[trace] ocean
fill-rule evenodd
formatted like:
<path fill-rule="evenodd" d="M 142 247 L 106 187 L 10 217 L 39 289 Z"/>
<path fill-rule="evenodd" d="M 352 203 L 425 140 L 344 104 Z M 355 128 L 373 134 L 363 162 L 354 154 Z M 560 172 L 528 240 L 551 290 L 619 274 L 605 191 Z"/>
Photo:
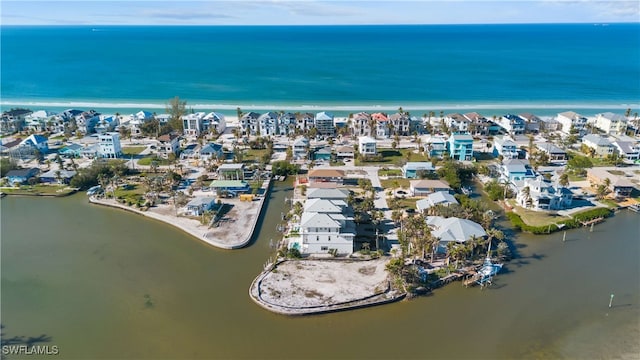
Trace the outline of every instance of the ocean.
<path fill-rule="evenodd" d="M 9 26 L 1 26 L 1 105 L 3 110 L 18 106 L 49 109 L 82 108 L 164 111 L 167 100 L 177 95 L 195 109 L 226 111 L 235 114 L 235 108 L 281 110 L 333 110 L 338 113 L 362 110 L 394 110 L 401 106 L 416 113 L 445 110 L 463 110 L 498 111 L 510 109 L 527 109 L 545 113 L 581 109 L 591 112 L 640 108 L 640 23 L 628 24 L 451 25 L 409 26 Z"/>

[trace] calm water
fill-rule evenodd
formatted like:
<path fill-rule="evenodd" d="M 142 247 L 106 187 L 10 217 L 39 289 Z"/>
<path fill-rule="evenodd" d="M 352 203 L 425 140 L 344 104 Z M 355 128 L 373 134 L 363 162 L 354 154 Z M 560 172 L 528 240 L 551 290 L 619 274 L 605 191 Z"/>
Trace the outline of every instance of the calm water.
<path fill-rule="evenodd" d="M 246 26 L 142 27 L 1 27 L 2 107 L 24 104 L 34 107 L 59 108 L 72 106 L 105 109 L 141 108 L 161 111 L 168 98 L 178 95 L 197 108 L 222 110 L 255 105 L 271 110 L 294 110 L 305 105 L 367 107 L 382 106 L 396 110 L 399 105 L 421 112 L 470 107 L 477 110 L 518 108 L 543 110 L 549 106 L 556 106 L 551 113 L 570 109 L 623 110 L 630 104 L 637 109 L 640 99 L 640 23 L 597 26 L 590 24 L 552 25 L 351 26 L 267 27 Z"/>
<path fill-rule="evenodd" d="M 320 316 L 292 318 L 272 314 L 255 305 L 248 297 L 248 286 L 270 254 L 269 239 L 276 238 L 275 227 L 286 192 L 276 188 L 257 241 L 245 250 L 223 251 L 205 245 L 167 225 L 119 211 L 88 204 L 84 195 L 61 199 L 7 197 L 1 200 L 2 238 L 2 323 L 8 336 L 47 334 L 65 358 L 356 358 L 396 359 L 420 358 L 610 358 L 624 353 L 636 359 L 640 353 L 640 270 L 639 215 L 624 211 L 593 230 L 570 231 L 564 244 L 559 234 L 548 237 L 519 236 L 516 243 L 522 257 L 506 265 L 507 271 L 498 277 L 495 286 L 487 290 L 465 289 L 457 283 L 437 291 L 432 296 L 374 308 Z M 615 293 L 614 308 L 608 309 L 609 294 Z M 153 306 L 146 305 L 148 294 Z"/>

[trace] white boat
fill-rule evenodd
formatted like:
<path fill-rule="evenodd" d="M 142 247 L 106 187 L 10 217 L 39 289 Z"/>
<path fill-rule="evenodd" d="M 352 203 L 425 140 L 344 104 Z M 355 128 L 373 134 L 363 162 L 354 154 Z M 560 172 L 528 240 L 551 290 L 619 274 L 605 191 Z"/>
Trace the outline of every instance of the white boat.
<path fill-rule="evenodd" d="M 634 212 L 639 213 L 640 211 L 640 204 L 633 204 L 628 207 L 628 209 Z"/>
<path fill-rule="evenodd" d="M 87 195 L 91 196 L 96 194 L 102 192 L 102 189 L 100 185 L 96 185 L 98 186 L 94 186 L 89 189 L 88 190 L 86 193 Z"/>
<path fill-rule="evenodd" d="M 483 286 L 487 284 L 491 284 L 492 279 L 502 268 L 504 264 L 498 263 L 492 263 L 490 256 L 491 243 L 488 250 L 487 255 L 481 268 L 477 271 L 477 275 L 476 282 L 478 285 Z"/>

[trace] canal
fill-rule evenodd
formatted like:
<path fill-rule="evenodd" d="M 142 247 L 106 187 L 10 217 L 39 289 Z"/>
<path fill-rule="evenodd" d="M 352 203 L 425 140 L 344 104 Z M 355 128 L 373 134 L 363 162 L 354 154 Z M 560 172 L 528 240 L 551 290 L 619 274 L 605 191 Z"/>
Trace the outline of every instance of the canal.
<path fill-rule="evenodd" d="M 257 240 L 245 249 L 230 251 L 213 248 L 167 225 L 118 210 L 89 204 L 84 193 L 61 199 L 7 197 L 1 200 L 1 300 L 3 336 L 44 337 L 48 342 L 38 344 L 59 346 L 61 358 L 277 358 L 361 358 L 384 359 L 426 358 L 609 358 L 621 355 L 636 359 L 640 353 L 640 215 L 624 211 L 590 231 L 585 229 L 570 230 L 564 243 L 561 232 L 544 237 L 519 234 L 513 244 L 520 256 L 506 265 L 505 270 L 489 289 L 465 288 L 455 282 L 429 296 L 368 309 L 308 317 L 285 317 L 265 311 L 250 301 L 247 288 L 273 250 L 269 247 L 270 239 L 278 240 L 277 228 L 285 198 L 290 195 L 290 187 L 276 182 Z M 615 294 L 612 308 L 608 307 L 611 294 Z"/>

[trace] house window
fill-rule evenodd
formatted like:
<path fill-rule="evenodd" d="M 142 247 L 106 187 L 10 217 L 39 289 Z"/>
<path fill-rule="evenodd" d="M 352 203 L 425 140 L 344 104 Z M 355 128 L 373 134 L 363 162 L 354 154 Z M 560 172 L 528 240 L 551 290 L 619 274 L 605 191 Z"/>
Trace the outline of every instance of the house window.
<path fill-rule="evenodd" d="M 319 236 L 316 236 L 316 241 L 319 241 Z"/>
<path fill-rule="evenodd" d="M 331 236 L 328 236 L 328 241 L 331 241 Z"/>
<path fill-rule="evenodd" d="M 328 246 L 322 246 L 321 249 L 321 251 L 328 251 Z"/>

